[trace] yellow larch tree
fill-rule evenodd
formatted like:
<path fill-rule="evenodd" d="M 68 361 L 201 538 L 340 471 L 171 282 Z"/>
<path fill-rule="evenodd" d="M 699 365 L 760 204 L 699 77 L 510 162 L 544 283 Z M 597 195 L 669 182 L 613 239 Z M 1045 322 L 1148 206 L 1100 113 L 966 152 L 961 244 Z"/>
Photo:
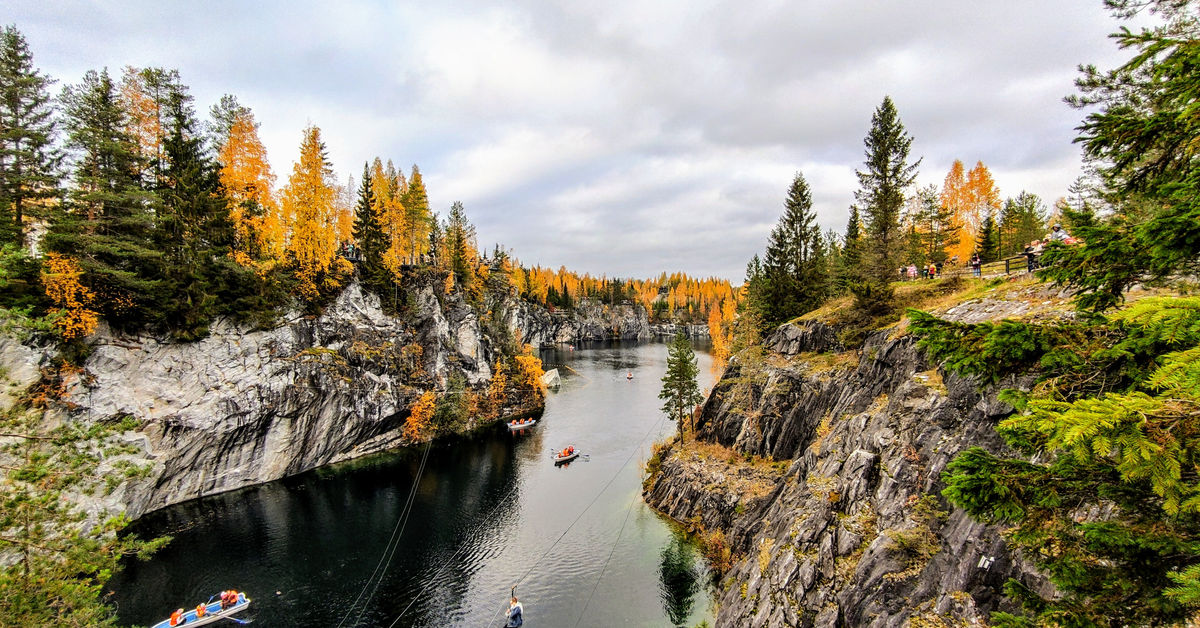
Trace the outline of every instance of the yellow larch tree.
<path fill-rule="evenodd" d="M 226 140 L 219 150 L 217 158 L 221 166 L 219 176 L 235 235 L 234 257 L 240 263 L 249 267 L 255 259 L 278 260 L 283 258 L 287 240 L 286 226 L 273 193 L 275 177 L 270 168 L 266 150 L 258 135 L 258 124 L 249 110 L 243 110 L 236 115 Z"/>
<path fill-rule="evenodd" d="M 331 174 L 319 128 L 312 126 L 305 129 L 300 151 L 300 159 L 294 164 L 293 171 L 282 193 L 282 213 L 290 222 L 290 237 L 286 247 L 287 258 L 294 270 L 300 296 L 310 302 L 315 301 L 322 293 L 339 287 L 343 278 L 351 269 L 349 263 L 337 256 L 338 242 L 338 219 L 334 188 L 331 184 Z"/>

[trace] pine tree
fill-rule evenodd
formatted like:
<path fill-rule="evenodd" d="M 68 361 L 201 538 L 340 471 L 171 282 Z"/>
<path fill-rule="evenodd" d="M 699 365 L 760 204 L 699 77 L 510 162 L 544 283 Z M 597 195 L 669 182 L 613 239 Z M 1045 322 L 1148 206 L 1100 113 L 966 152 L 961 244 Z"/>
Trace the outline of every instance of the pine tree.
<path fill-rule="evenodd" d="M 126 121 L 113 82 L 106 71 L 89 71 L 79 85 L 66 87 L 62 97 L 65 108 L 68 145 L 75 153 L 74 185 L 65 208 L 54 216 L 46 241 L 47 250 L 72 255 L 78 260 L 85 273 L 85 282 L 96 295 L 96 306 L 111 324 L 133 330 L 152 319 L 161 290 L 163 271 L 160 252 L 155 245 L 153 216 L 150 209 L 158 202 L 154 194 L 142 190 L 138 178 L 142 168 L 136 146 L 125 131 Z"/>
<path fill-rule="evenodd" d="M 0 32 L 0 207 L 6 220 L 0 221 L 0 240 L 25 246 L 25 216 L 31 212 L 36 213 L 59 195 L 59 171 L 61 154 L 55 145 L 56 123 L 49 88 L 53 81 L 43 75 L 33 65 L 32 55 L 21 32 L 13 26 L 5 26 Z"/>
<path fill-rule="evenodd" d="M 993 214 L 989 212 L 985 217 L 979 231 L 979 235 L 976 244 L 976 251 L 979 255 L 982 263 L 989 263 L 999 259 L 999 237 L 998 229 Z"/>
<path fill-rule="evenodd" d="M 658 396 L 665 402 L 661 410 L 672 420 L 677 422 L 681 443 L 684 438 L 685 421 L 692 415 L 694 407 L 704 400 L 697 383 L 698 365 L 690 341 L 681 332 L 669 346 L 666 372 L 662 379 L 662 387 Z"/>
<path fill-rule="evenodd" d="M 112 426 L 97 425 L 87 429 L 79 423 L 47 419 L 44 409 L 24 401 L 0 414 L 0 430 L 5 434 L 3 480 L 0 484 L 0 550 L 10 559 L 0 571 L 0 612 L 7 626 L 77 626 L 100 627 L 117 625 L 115 610 L 104 603 L 103 584 L 120 569 L 122 559 L 133 554 L 145 559 L 168 541 L 170 537 L 144 541 L 120 532 L 129 522 L 124 516 L 103 511 L 86 513 L 78 504 L 78 496 L 103 493 L 105 476 L 98 467 L 106 449 L 117 445 L 116 431 L 136 428 L 128 422 Z M 84 529 L 89 515 L 101 518 L 97 525 Z M 135 465 L 128 470 L 139 472 Z"/>
<path fill-rule="evenodd" d="M 1006 200 L 1002 208 L 999 227 L 1000 237 L 1000 257 L 1020 253 L 1029 242 L 1041 238 L 1047 231 L 1047 217 L 1044 205 L 1038 196 L 1022 191 L 1016 198 Z"/>
<path fill-rule="evenodd" d="M 796 173 L 785 202 L 785 211 L 770 236 L 763 265 L 764 312 L 760 312 L 764 320 L 777 325 L 818 306 L 826 296 L 823 280 L 823 250 L 819 228 L 811 204 L 811 193 L 802 174 Z"/>
<path fill-rule="evenodd" d="M 452 204 L 444 231 L 445 244 L 448 267 L 461 290 L 468 294 L 472 292 L 475 282 L 475 266 L 478 255 L 474 246 L 475 230 L 467 218 L 461 202 L 456 201 Z"/>
<path fill-rule="evenodd" d="M 355 210 L 354 239 L 357 244 L 361 258 L 359 262 L 361 273 L 368 284 L 380 289 L 385 281 L 390 279 L 382 262 L 387 246 L 380 219 L 376 211 L 378 204 L 375 197 L 375 184 L 368 165 L 364 162 L 364 171 L 360 182 Z"/>
<path fill-rule="evenodd" d="M 863 246 L 860 228 L 861 221 L 857 205 L 851 205 L 837 270 L 836 289 L 839 294 L 843 294 L 849 291 L 851 285 L 862 281 L 864 275 L 862 250 Z"/>
<path fill-rule="evenodd" d="M 958 224 L 954 222 L 954 212 L 941 203 L 935 186 L 931 185 L 918 190 L 914 198 L 915 210 L 910 219 L 922 259 L 913 263 L 929 262 L 938 263 L 946 262 L 950 251 L 957 246 L 960 233 Z"/>
<path fill-rule="evenodd" d="M 893 278 L 902 258 L 904 243 L 904 233 L 900 223 L 900 217 L 905 198 L 905 190 L 915 181 L 917 168 L 921 160 L 908 164 L 912 140 L 905 130 L 890 96 L 885 98 L 873 114 L 871 127 L 864 141 L 866 151 L 865 170 L 855 171 L 861 187 L 854 195 L 866 216 L 866 236 L 872 244 L 864 257 L 866 275 L 878 282 L 887 282 Z"/>
<path fill-rule="evenodd" d="M 234 95 L 224 93 L 217 103 L 211 106 L 209 111 L 210 119 L 205 128 L 212 152 L 220 152 L 229 140 L 235 124 L 239 119 L 243 119 L 247 116 L 252 116 L 250 109 L 242 105 Z"/>

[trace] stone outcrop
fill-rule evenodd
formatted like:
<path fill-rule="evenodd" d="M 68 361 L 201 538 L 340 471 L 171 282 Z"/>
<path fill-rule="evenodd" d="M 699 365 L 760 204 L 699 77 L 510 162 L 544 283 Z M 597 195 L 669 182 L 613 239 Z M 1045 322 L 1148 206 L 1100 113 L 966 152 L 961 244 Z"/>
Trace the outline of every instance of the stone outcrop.
<path fill-rule="evenodd" d="M 729 455 L 688 455 L 689 448 L 665 457 L 645 492 L 647 503 L 678 520 L 724 531 L 738 559 L 720 587 L 717 627 L 808 626 L 900 626 L 921 617 L 973 622 L 998 609 L 1012 610 L 1000 593 L 1001 585 L 1012 576 L 1037 589 L 1046 586 L 1019 557 L 1009 555 L 999 529 L 975 522 L 940 498 L 940 475 L 955 454 L 973 445 L 999 451 L 1003 446 L 994 425 L 1013 409 L 995 398 L 998 389 L 1026 383 L 1009 381 L 980 392 L 974 381 L 944 373 L 927 362 L 912 337 L 889 338 L 886 332 L 875 332 L 858 351 L 842 352 L 831 329 L 818 323 L 802 327 L 787 324 L 766 340 L 771 350 L 760 364 L 732 364 L 707 399 L 697 420 L 699 437 Z M 757 490 L 723 488 L 742 471 L 730 467 L 746 457 L 776 463 L 773 477 L 757 476 Z"/>
<path fill-rule="evenodd" d="M 707 324 L 658 323 L 650 325 L 650 332 L 653 337 L 661 339 L 670 339 L 681 333 L 687 337 L 695 339 L 704 338 L 709 338 L 710 334 Z"/>
<path fill-rule="evenodd" d="M 384 314 L 377 298 L 353 283 L 319 317 L 292 315 L 271 330 L 249 331 L 224 323 L 215 324 L 209 337 L 187 345 L 147 336 L 119 336 L 109 332 L 98 333 L 81 373 L 68 384 L 64 401 L 73 419 L 96 421 L 128 416 L 139 422 L 140 429 L 126 438 L 139 452 L 119 457 L 135 463 L 152 465 L 147 477 L 121 485 L 109 500 L 124 505 L 132 518 L 169 504 L 279 478 L 338 461 L 398 446 L 409 407 L 423 390 L 444 388 L 448 379 L 459 376 L 474 384 L 490 379 L 494 350 L 471 308 L 448 296 L 442 304 L 431 286 L 415 291 L 410 315 L 402 319 Z"/>
<path fill-rule="evenodd" d="M 495 306 L 500 308 L 503 320 L 510 330 L 521 332 L 522 340 L 536 347 L 541 346 L 604 340 L 641 340 L 651 337 L 647 311 L 640 304 L 626 303 L 614 305 L 586 302 L 571 310 L 560 310 L 551 312 L 537 305 L 524 301 L 511 299 Z"/>

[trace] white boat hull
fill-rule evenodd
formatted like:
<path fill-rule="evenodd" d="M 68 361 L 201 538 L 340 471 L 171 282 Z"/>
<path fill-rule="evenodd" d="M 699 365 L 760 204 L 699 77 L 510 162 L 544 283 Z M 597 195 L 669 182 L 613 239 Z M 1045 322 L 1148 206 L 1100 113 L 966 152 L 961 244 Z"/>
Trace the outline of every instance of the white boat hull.
<path fill-rule="evenodd" d="M 208 625 L 225 619 L 245 609 L 251 601 L 244 593 L 238 593 L 238 603 L 225 609 L 220 609 L 220 601 L 206 604 L 207 611 L 203 617 L 198 617 L 194 608 L 184 613 L 182 622 L 176 625 L 177 626 L 189 628 Z M 153 624 L 152 628 L 172 628 L 169 619 Z"/>

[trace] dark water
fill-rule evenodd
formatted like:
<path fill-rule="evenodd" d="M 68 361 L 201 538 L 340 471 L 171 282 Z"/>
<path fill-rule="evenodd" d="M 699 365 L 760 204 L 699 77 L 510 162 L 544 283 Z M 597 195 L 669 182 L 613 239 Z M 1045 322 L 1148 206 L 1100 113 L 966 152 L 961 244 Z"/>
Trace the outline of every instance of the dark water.
<path fill-rule="evenodd" d="M 258 626 L 499 626 L 511 586 L 516 584 L 529 627 L 613 626 L 692 626 L 712 616 L 707 574 L 696 549 L 640 500 L 641 469 L 651 442 L 676 428 L 662 420 L 658 395 L 667 353 L 665 344 L 641 344 L 543 352 L 547 367 L 565 363 L 563 388 L 549 396 L 543 421 L 527 433 L 514 435 L 499 429 L 432 447 L 415 491 L 412 511 L 401 531 L 397 527 L 421 463 L 424 447 L 326 468 L 269 484 L 181 504 L 147 516 L 134 527 L 143 536 L 170 534 L 175 540 L 147 563 L 132 562 L 109 585 L 122 622 L 148 626 L 177 607 L 191 608 L 222 588 L 244 589 L 254 602 L 243 618 Z M 550 463 L 551 452 L 570 443 L 589 455 L 559 468 Z M 702 386 L 711 385 L 708 356 L 699 352 Z M 394 554 L 384 552 L 393 533 L 400 535 Z"/>

